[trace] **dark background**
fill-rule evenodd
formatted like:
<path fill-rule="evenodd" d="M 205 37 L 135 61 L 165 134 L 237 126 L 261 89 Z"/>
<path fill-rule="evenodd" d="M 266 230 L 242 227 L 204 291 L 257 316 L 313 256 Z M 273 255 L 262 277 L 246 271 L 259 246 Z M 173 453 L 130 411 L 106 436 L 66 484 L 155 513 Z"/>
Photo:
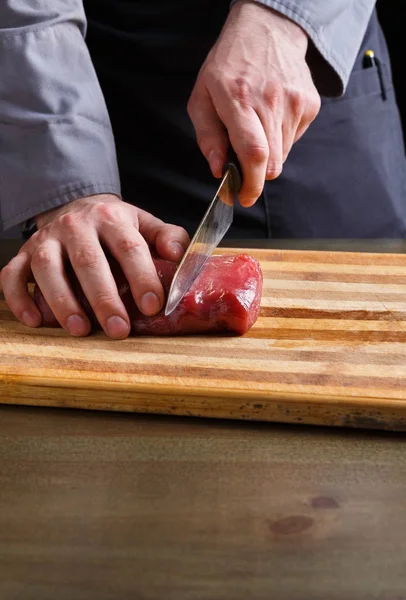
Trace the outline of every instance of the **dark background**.
<path fill-rule="evenodd" d="M 404 8 L 398 8 L 404 3 L 400 0 L 378 0 L 377 4 L 378 16 L 386 38 L 391 58 L 394 84 L 403 125 L 404 136 L 406 139 L 406 87 L 402 81 L 405 77 L 406 73 L 405 63 L 406 59 L 405 43 L 404 39 L 405 35 L 404 22 L 402 16 Z"/>

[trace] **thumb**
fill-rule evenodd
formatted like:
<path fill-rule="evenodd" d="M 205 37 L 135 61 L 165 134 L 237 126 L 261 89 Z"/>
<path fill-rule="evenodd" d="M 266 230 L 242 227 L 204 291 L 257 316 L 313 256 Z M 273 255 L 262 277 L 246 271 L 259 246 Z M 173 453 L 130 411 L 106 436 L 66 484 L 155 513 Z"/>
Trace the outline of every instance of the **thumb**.
<path fill-rule="evenodd" d="M 229 143 L 228 137 L 226 129 L 217 113 L 209 93 L 205 87 L 197 83 L 190 97 L 187 108 L 189 116 L 193 124 L 200 149 L 207 160 L 214 177 L 221 177 Z"/>

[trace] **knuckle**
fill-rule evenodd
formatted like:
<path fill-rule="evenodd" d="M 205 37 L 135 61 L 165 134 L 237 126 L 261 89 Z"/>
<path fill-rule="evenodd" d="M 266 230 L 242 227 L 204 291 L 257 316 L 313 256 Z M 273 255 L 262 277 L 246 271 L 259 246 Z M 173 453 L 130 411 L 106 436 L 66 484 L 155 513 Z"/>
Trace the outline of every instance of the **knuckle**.
<path fill-rule="evenodd" d="M 73 311 L 69 311 L 67 308 L 70 298 L 65 294 L 54 294 L 50 300 L 49 304 L 54 314 L 60 317 L 65 315 L 67 319 Z"/>
<path fill-rule="evenodd" d="M 0 281 L 2 285 L 12 273 L 13 272 L 13 268 L 10 261 L 5 267 L 4 266 L 0 272 Z"/>
<path fill-rule="evenodd" d="M 252 87 L 248 80 L 246 76 L 240 76 L 235 78 L 229 83 L 230 91 L 232 96 L 241 106 L 246 107 L 252 107 L 254 102 L 254 95 Z"/>
<path fill-rule="evenodd" d="M 273 82 L 272 81 L 272 85 L 267 86 L 264 92 L 263 97 L 266 106 L 273 111 L 280 105 L 282 104 L 284 95 L 284 90 L 283 86 L 277 83 Z"/>
<path fill-rule="evenodd" d="M 200 130 L 198 134 L 196 136 L 196 140 L 199 147 L 203 155 L 207 158 L 208 158 L 209 154 L 213 147 L 213 140 L 209 137 L 208 137 L 206 132 L 201 130 Z"/>
<path fill-rule="evenodd" d="M 257 188 L 251 187 L 246 190 L 248 191 L 240 192 L 239 196 L 239 200 L 243 206 L 249 206 L 256 202 L 260 196 L 262 192 L 262 188 Z"/>
<path fill-rule="evenodd" d="M 317 115 L 321 106 L 321 98 L 313 84 L 313 89 L 293 88 L 289 90 L 289 98 L 291 110 L 294 116 L 298 119 L 304 118 L 307 120 L 312 121 Z"/>
<path fill-rule="evenodd" d="M 195 113 L 196 102 L 194 93 L 192 93 L 187 103 L 187 112 L 189 117 L 193 120 Z"/>
<path fill-rule="evenodd" d="M 244 190 L 244 197 L 249 198 L 257 199 L 260 195 L 262 192 L 262 187 L 261 185 L 251 184 L 253 185 L 248 185 Z"/>
<path fill-rule="evenodd" d="M 163 224 L 155 225 L 157 226 L 151 228 L 149 232 L 149 242 L 151 246 L 153 246 L 157 243 L 158 239 L 160 241 L 162 237 L 162 232 L 165 231 L 165 226 L 163 222 L 161 223 Z"/>
<path fill-rule="evenodd" d="M 31 263 L 34 270 L 40 271 L 45 270 L 51 265 L 52 261 L 52 256 L 48 249 L 40 247 L 34 252 L 32 258 Z"/>
<path fill-rule="evenodd" d="M 282 170 L 282 164 L 279 162 L 272 162 L 267 165 L 266 179 L 269 180 L 275 179 L 281 174 Z"/>
<path fill-rule="evenodd" d="M 205 156 L 208 149 L 208 142 L 212 143 L 211 142 L 211 141 L 207 139 L 207 133 L 201 127 L 197 133 L 196 131 L 196 140 L 197 144 Z"/>
<path fill-rule="evenodd" d="M 159 281 L 157 281 L 157 275 L 149 274 L 145 272 L 141 272 L 133 275 L 131 279 L 131 283 L 133 288 L 137 291 L 147 289 L 156 291 L 158 285 L 159 287 Z"/>
<path fill-rule="evenodd" d="M 34 234 L 30 240 L 30 244 L 37 246 L 43 243 L 48 239 L 51 227 L 50 223 L 39 230 L 35 233 Z"/>
<path fill-rule="evenodd" d="M 92 307 L 96 314 L 100 315 L 102 314 L 109 315 L 113 313 L 116 300 L 115 296 L 108 292 L 100 291 L 95 293 L 91 303 Z"/>
<path fill-rule="evenodd" d="M 309 99 L 307 110 L 308 108 L 309 120 L 312 121 L 316 117 L 320 110 L 321 106 L 321 100 L 320 96 L 317 92 L 316 89 L 315 91 L 311 96 L 310 101 Z"/>
<path fill-rule="evenodd" d="M 93 246 L 87 245 L 82 245 L 79 249 L 72 253 L 71 260 L 73 266 L 80 269 L 85 269 L 99 264 L 101 260 L 100 254 Z"/>
<path fill-rule="evenodd" d="M 254 200 L 258 199 L 261 194 L 263 190 L 264 185 L 264 181 L 256 179 L 246 180 L 243 185 L 240 192 L 241 197 L 245 199 Z"/>
<path fill-rule="evenodd" d="M 54 226 L 61 227 L 63 231 L 70 232 L 76 232 L 80 221 L 79 214 L 67 212 L 59 216 L 54 222 Z"/>
<path fill-rule="evenodd" d="M 119 205 L 116 202 L 112 203 L 103 203 L 94 205 L 94 210 L 98 218 L 103 221 L 107 221 L 112 223 L 116 223 L 122 219 L 122 214 Z"/>
<path fill-rule="evenodd" d="M 135 251 L 146 245 L 145 240 L 141 237 L 137 238 L 135 237 L 123 236 L 116 241 L 119 252 L 126 254 L 130 254 Z"/>
<path fill-rule="evenodd" d="M 268 148 L 254 143 L 248 143 L 243 150 L 243 154 L 246 158 L 247 162 L 249 162 L 254 164 L 259 165 L 267 161 L 269 153 Z"/>
<path fill-rule="evenodd" d="M 300 118 L 304 112 L 306 107 L 307 103 L 306 93 L 302 90 L 297 88 L 290 91 L 290 101 L 291 109 L 293 114 L 296 118 Z"/>
<path fill-rule="evenodd" d="M 16 256 L 20 256 L 24 254 L 32 255 L 36 248 L 37 248 L 49 239 L 50 225 L 46 225 L 32 234 L 29 239 L 20 249 Z"/>
<path fill-rule="evenodd" d="M 182 240 L 184 239 L 188 239 L 189 238 L 189 234 L 187 233 L 186 229 L 180 226 L 173 225 L 173 235 Z"/>
<path fill-rule="evenodd" d="M 17 255 L 12 258 L 0 271 L 0 281 L 2 282 L 6 281 L 10 277 L 18 275 L 21 270 L 21 255 Z"/>
<path fill-rule="evenodd" d="M 8 274 L 14 271 L 17 267 L 17 257 L 13 257 L 3 268 L 1 271 L 2 274 Z"/>

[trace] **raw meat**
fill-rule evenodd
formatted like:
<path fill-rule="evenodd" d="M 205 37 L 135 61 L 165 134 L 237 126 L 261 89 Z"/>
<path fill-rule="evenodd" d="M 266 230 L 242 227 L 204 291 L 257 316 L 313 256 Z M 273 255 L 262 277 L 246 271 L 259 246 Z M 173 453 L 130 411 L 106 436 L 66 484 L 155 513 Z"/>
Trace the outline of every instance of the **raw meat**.
<path fill-rule="evenodd" d="M 212 256 L 207 262 L 191 288 L 174 311 L 169 316 L 165 316 L 163 311 L 152 317 L 147 317 L 138 310 L 133 299 L 129 285 L 119 264 L 109 256 L 109 263 L 119 292 L 130 318 L 132 326 L 132 333 L 144 335 L 172 335 L 225 332 L 241 335 L 248 331 L 258 318 L 259 313 L 263 279 L 262 272 L 258 261 L 245 254 L 235 256 Z M 177 265 L 174 262 L 153 258 L 160 279 L 167 295 Z M 43 316 L 43 325 L 49 327 L 60 327 L 37 285 L 34 290 L 34 298 Z M 96 328 L 100 327 L 76 277 L 71 268 L 68 274 L 73 290 Z"/>

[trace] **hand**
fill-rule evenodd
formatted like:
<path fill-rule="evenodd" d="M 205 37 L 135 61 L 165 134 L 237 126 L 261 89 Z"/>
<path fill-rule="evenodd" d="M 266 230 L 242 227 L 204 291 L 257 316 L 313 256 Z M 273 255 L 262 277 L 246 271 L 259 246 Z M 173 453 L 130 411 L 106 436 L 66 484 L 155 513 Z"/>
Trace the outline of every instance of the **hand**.
<path fill-rule="evenodd" d="M 259 197 L 263 189 L 265 179 L 274 179 L 281 173 L 283 164 L 294 142 L 299 139 L 316 116 L 320 107 L 320 100 L 305 59 L 308 42 L 307 36 L 301 28 L 287 18 L 274 11 L 255 2 L 240 0 L 232 8 L 219 38 L 202 66 L 188 104 L 189 115 L 194 125 L 200 149 L 208 161 L 214 177 L 220 177 L 230 141 L 240 161 L 244 180 L 239 196 L 240 203 L 244 206 L 251 206 Z"/>
<path fill-rule="evenodd" d="M 86 296 L 106 334 L 112 338 L 121 339 L 127 337 L 130 331 L 130 321 L 118 291 L 101 244 L 105 246 L 119 262 L 130 285 L 134 299 L 139 309 L 146 315 L 156 314 L 164 304 L 164 292 L 153 263 L 148 245 L 153 246 L 161 257 L 171 260 L 180 260 L 189 241 L 188 235 L 182 228 L 167 224 L 148 213 L 124 202 L 112 195 L 99 195 L 81 199 L 38 216 L 36 220 L 39 229 L 23 246 L 18 253 L 1 272 L 1 282 L 6 300 L 13 314 L 26 325 L 37 328 L 41 323 L 41 315 L 27 289 L 27 283 L 33 276 L 58 321 L 67 332 L 74 336 L 84 336 L 90 332 L 91 326 L 86 314 L 71 290 L 64 268 L 64 262 L 69 259 Z"/>

